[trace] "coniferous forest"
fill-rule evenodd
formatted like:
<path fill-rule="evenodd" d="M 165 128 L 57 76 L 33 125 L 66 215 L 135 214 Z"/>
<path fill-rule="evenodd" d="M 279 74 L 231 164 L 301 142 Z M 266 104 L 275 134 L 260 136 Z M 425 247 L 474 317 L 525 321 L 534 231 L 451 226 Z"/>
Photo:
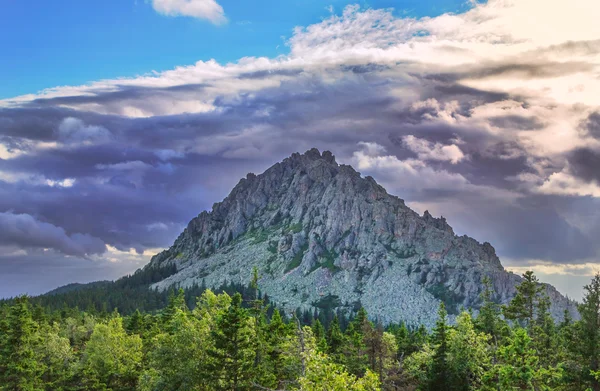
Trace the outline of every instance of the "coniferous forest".
<path fill-rule="evenodd" d="M 600 275 L 596 275 L 586 287 L 584 300 L 579 306 L 580 320 L 574 320 L 566 313 L 562 321 L 556 323 L 549 313 L 550 302 L 534 274 L 527 272 L 512 302 L 504 307 L 496 304 L 489 280 L 481 297 L 482 306 L 476 317 L 469 311 L 462 311 L 451 326 L 444 304 L 440 304 L 437 323 L 433 329 L 409 328 L 402 324 L 383 326 L 371 320 L 362 307 L 350 316 L 326 308 L 316 313 L 283 313 L 260 292 L 256 271 L 249 287 L 226 286 L 214 291 L 201 287 L 162 294 L 148 289 L 148 284 L 170 271 L 149 270 L 112 282 L 100 283 L 78 289 L 66 289 L 35 298 L 20 297 L 3 302 L 0 308 L 0 389 L 6 391 L 63 390 L 166 391 L 219 390 L 420 390 L 424 391 L 513 390 L 600 390 Z M 126 310 L 120 311 L 117 305 L 120 300 Z"/>

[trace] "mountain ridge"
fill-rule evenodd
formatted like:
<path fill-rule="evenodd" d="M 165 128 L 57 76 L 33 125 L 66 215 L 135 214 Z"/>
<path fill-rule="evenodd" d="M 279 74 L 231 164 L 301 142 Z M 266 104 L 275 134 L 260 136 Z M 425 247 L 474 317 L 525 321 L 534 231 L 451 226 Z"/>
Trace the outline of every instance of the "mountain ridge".
<path fill-rule="evenodd" d="M 404 321 L 409 324 L 434 325 L 436 308 L 440 301 L 446 302 L 451 314 L 456 314 L 461 307 L 478 309 L 483 276 L 491 277 L 496 293 L 496 301 L 506 304 L 513 295 L 521 278 L 505 270 L 490 243 L 481 243 L 465 235 L 456 237 L 452 228 L 443 217 L 435 218 L 427 211 L 421 216 L 410 208 L 397 196 L 391 195 L 370 176 L 363 177 L 349 165 L 338 164 L 330 151 L 321 152 L 314 148 L 303 154 L 295 153 L 258 175 L 250 173 L 237 184 L 223 201 L 214 204 L 210 212 L 204 211 L 192 220 L 170 248 L 154 256 L 148 266 L 176 265 L 177 273 L 152 285 L 160 291 L 175 286 L 183 287 L 204 284 L 209 287 L 219 286 L 228 282 L 248 283 L 254 267 L 259 269 L 261 289 L 286 309 L 338 309 L 353 311 L 362 305 L 374 317 L 385 323 Z M 544 284 L 552 302 L 551 313 L 558 319 L 566 309 L 576 316 L 575 305 L 548 284 Z"/>

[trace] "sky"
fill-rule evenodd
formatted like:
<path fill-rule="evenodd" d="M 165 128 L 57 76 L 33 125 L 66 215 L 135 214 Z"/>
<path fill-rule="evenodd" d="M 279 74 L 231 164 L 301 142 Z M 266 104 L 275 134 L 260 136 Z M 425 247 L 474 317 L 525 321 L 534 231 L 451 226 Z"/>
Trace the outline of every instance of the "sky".
<path fill-rule="evenodd" d="M 540 278 L 577 300 L 583 286 L 598 269 L 600 226 L 600 92 L 600 3 L 594 0 L 548 1 L 538 0 L 436 1 L 319 1 L 135 0 L 75 1 L 7 0 L 0 15 L 0 46 L 2 50 L 0 96 L 0 297 L 41 293 L 67 283 L 117 278 L 144 265 L 152 255 L 169 246 L 192 218 L 224 198 L 235 184 L 249 172 L 259 173 L 292 153 L 315 148 L 332 151 L 339 162 L 352 165 L 364 175 L 370 175 L 415 210 L 445 217 L 456 233 L 492 243 L 506 268 L 519 274 L 532 268 Z"/>

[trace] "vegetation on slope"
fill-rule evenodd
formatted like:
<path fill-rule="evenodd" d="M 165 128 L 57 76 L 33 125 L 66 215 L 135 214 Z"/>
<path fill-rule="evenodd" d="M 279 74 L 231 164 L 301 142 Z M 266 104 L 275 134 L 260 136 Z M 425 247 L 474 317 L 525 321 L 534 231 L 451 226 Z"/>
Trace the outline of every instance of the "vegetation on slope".
<path fill-rule="evenodd" d="M 502 308 L 490 299 L 494 295 L 488 280 L 482 298 L 484 304 L 476 318 L 466 311 L 461 312 L 455 325 L 448 325 L 445 304 L 441 303 L 435 328 L 430 332 L 423 327 L 409 329 L 402 324 L 383 327 L 369 320 L 365 309 L 360 309 L 351 320 L 335 314 L 329 319 L 321 314 L 282 314 L 259 295 L 256 273 L 251 285 L 242 289 L 242 293 L 203 291 L 190 309 L 184 290 L 170 294 L 167 305 L 160 310 L 144 311 L 136 310 L 125 316 L 118 311 L 84 311 L 70 305 L 73 297 L 80 295 L 88 301 L 86 289 L 35 298 L 20 297 L 3 303 L 0 307 L 0 390 L 112 390 L 116 391 L 151 390 L 335 390 L 419 390 L 426 391 L 483 390 L 600 390 L 600 274 L 586 288 L 586 296 L 580 307 L 581 320 L 573 321 L 567 316 L 557 325 L 548 313 L 549 303 L 533 273 L 527 272 L 512 303 Z M 153 280 L 152 272 L 128 277 L 113 284 L 116 300 L 135 281 L 147 286 Z M 101 284 L 90 287 L 93 292 L 108 295 Z M 149 305 L 149 299 L 124 298 L 132 305 L 137 301 Z"/>

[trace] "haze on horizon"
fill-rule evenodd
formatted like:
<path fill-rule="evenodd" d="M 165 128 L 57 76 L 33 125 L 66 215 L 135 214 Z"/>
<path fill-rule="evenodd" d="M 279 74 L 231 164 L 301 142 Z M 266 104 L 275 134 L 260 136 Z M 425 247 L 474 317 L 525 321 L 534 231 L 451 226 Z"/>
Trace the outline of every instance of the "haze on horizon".
<path fill-rule="evenodd" d="M 531 269 L 542 279 L 575 299 L 598 268 L 600 225 L 600 88 L 600 3 L 592 0 L 555 1 L 521 0 L 398 2 L 378 0 L 365 5 L 339 0 L 310 0 L 299 10 L 293 5 L 261 0 L 254 7 L 233 1 L 200 0 L 106 1 L 101 5 L 28 0 L 6 4 L 0 16 L 0 38 L 6 60 L 0 66 L 5 83 L 0 90 L 0 298 L 24 293 L 38 294 L 67 283 L 117 278 L 144 265 L 159 250 L 169 246 L 191 218 L 222 199 L 247 172 L 259 173 L 294 152 L 315 148 L 332 151 L 338 160 L 373 178 L 417 211 L 445 217 L 456 232 L 493 244 L 505 267 L 518 273 Z"/>

